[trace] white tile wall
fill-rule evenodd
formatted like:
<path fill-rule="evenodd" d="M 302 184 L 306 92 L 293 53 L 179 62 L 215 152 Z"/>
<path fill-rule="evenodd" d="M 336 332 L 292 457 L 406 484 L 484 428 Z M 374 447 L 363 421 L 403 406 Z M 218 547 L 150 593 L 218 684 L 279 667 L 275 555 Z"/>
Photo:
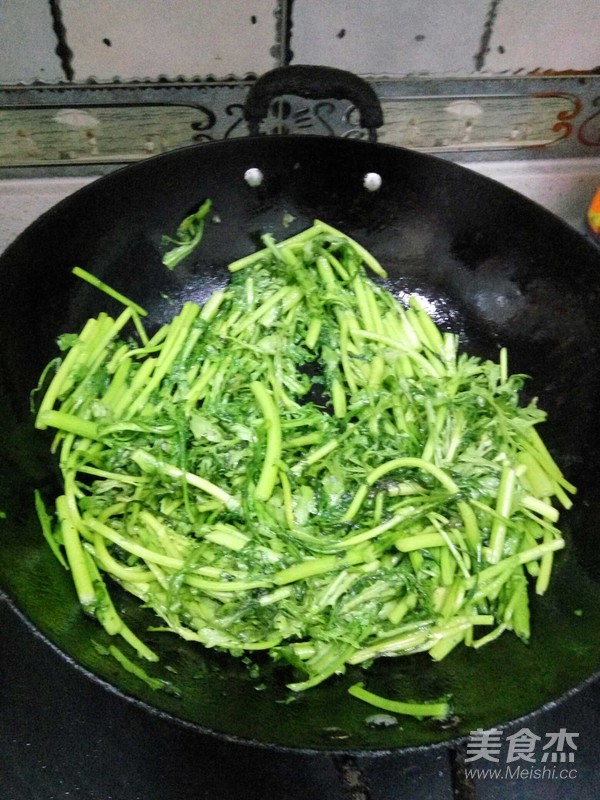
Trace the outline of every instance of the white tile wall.
<path fill-rule="evenodd" d="M 57 41 L 53 31 L 49 3 L 38 0 L 0 0 L 0 83 L 8 84 L 38 80 L 55 82 L 64 78 L 59 59 L 55 52 Z"/>
<path fill-rule="evenodd" d="M 483 55 L 483 74 L 526 72 L 534 70 L 590 70 L 600 65 L 600 0 L 295 0 L 291 5 L 293 24 L 291 42 L 294 63 L 325 64 L 344 68 L 359 74 L 401 76 L 418 74 L 472 76 Z M 282 61 L 276 11 L 290 6 L 290 0 L 112 0 L 59 0 L 77 82 L 93 77 L 101 80 L 168 77 L 240 76 L 263 73 Z M 59 61 L 48 0 L 0 0 L 0 83 L 29 82 L 40 79 L 55 82 L 65 78 Z M 491 30 L 485 28 L 492 8 L 496 11 Z"/>
<path fill-rule="evenodd" d="M 474 57 L 480 46 L 488 5 L 484 0 L 372 0 L 327 0 L 296 0 L 293 7 L 293 24 L 291 44 L 295 63 L 326 64 L 362 74 L 399 76 L 409 74 L 468 74 L 474 71 Z"/>
<path fill-rule="evenodd" d="M 244 76 L 247 72 L 263 73 L 279 63 L 272 53 L 276 40 L 276 0 L 253 0 L 237 3 L 225 0 L 97 0 L 60 0 L 69 45 L 74 54 L 73 63 L 76 81 L 82 81 L 92 76 L 100 80 L 110 80 L 117 76 L 123 79 L 165 76 L 173 78 L 213 75 L 224 78 L 229 75 Z"/>
<path fill-rule="evenodd" d="M 595 0 L 513 0 L 501 0 L 490 43 L 490 50 L 485 63 L 486 71 L 499 72 L 506 70 L 513 73 L 520 68 L 526 72 L 538 69 L 569 70 L 590 70 L 600 65 L 600 2 Z"/>

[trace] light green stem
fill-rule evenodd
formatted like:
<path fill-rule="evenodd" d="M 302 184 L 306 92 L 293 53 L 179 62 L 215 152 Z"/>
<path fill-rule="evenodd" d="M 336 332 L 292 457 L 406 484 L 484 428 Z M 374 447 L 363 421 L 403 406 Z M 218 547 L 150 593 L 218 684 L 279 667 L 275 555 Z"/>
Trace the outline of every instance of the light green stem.
<path fill-rule="evenodd" d="M 281 457 L 282 446 L 281 423 L 279 412 L 271 394 L 262 383 L 255 381 L 249 385 L 262 412 L 267 432 L 267 440 L 264 459 L 259 479 L 255 489 L 255 498 L 265 503 L 271 496 L 278 478 L 278 472 L 277 463 Z"/>

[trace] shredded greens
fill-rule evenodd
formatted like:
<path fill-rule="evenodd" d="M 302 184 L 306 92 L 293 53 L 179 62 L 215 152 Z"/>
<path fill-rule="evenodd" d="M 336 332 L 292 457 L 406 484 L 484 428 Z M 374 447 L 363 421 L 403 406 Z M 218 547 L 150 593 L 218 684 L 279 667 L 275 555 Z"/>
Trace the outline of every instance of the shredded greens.
<path fill-rule="evenodd" d="M 422 718 L 429 717 L 440 718 L 444 718 L 448 716 L 450 712 L 450 708 L 449 703 L 445 700 L 434 702 L 422 703 L 397 701 L 384 698 L 365 689 L 363 683 L 359 682 L 350 686 L 348 690 L 350 694 L 360 700 L 378 708 L 395 713 Z"/>
<path fill-rule="evenodd" d="M 212 206 L 212 201 L 208 198 L 201 205 L 198 210 L 184 219 L 178 227 L 175 238 L 165 235 L 162 240 L 164 244 L 172 245 L 164 255 L 162 261 L 167 268 L 172 270 L 182 262 L 199 244 L 203 236 L 205 220 Z"/>
<path fill-rule="evenodd" d="M 150 335 L 142 326 L 143 309 L 123 297 L 125 308 L 115 320 L 103 312 L 87 322 L 80 334 L 60 339 L 65 352 L 38 406 L 36 427 L 55 429 L 53 446 L 65 484 L 52 516 L 36 501 L 45 537 L 66 557 L 81 604 L 112 634 L 119 634 L 144 658 L 156 657 L 119 619 L 104 581 L 108 575 L 162 618 L 161 629 L 241 657 L 260 649 L 297 670 L 290 689 L 310 688 L 352 664 L 366 665 L 374 658 L 427 651 L 437 661 L 461 643 L 477 649 L 509 629 L 526 642 L 530 635 L 528 584 L 541 595 L 548 586 L 555 552 L 564 547 L 555 502 L 569 509 L 573 490 L 535 430 L 546 416 L 534 403 L 519 405 L 522 375 L 510 375 L 504 349 L 497 364 L 460 353 L 457 335 L 440 331 L 417 295 L 402 303 L 365 273 L 367 269 L 384 278 L 384 269 L 362 246 L 321 221 L 280 244 L 266 234 L 263 249 L 230 265 L 230 285 L 214 292 L 203 307 L 187 301 L 172 321 Z M 177 244 L 185 250 L 197 236 L 184 221 Z M 438 713 L 436 704 L 414 713 Z"/>

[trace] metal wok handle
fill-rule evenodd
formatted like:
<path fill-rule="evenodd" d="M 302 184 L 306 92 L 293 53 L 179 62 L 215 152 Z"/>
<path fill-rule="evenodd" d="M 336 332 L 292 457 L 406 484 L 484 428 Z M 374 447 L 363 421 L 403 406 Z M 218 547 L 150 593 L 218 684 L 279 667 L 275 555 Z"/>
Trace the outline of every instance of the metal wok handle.
<path fill-rule="evenodd" d="M 326 98 L 347 99 L 353 102 L 360 114 L 360 125 L 368 130 L 370 141 L 377 141 L 376 129 L 383 124 L 383 114 L 379 99 L 373 88 L 364 80 L 351 72 L 331 67 L 308 65 L 292 65 L 274 69 L 259 77 L 249 91 L 245 105 L 244 114 L 251 135 L 258 135 L 260 122 L 267 116 L 272 99 L 284 94 L 290 94 L 312 99 Z"/>

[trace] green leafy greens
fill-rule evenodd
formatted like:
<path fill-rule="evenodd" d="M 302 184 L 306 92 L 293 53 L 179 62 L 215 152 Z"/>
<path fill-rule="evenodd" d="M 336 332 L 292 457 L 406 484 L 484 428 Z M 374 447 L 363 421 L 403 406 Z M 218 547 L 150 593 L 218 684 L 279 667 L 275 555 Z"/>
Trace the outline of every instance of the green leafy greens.
<path fill-rule="evenodd" d="M 178 227 L 175 238 L 164 235 L 162 239 L 163 243 L 173 245 L 164 255 L 162 261 L 167 268 L 172 270 L 192 252 L 199 244 L 203 236 L 205 220 L 212 206 L 212 201 L 208 198 L 201 205 L 198 210 L 184 219 Z"/>
<path fill-rule="evenodd" d="M 386 272 L 362 246 L 319 220 L 311 228 L 281 243 L 266 234 L 263 249 L 230 265 L 230 285 L 214 292 L 202 308 L 188 301 L 171 321 L 149 337 L 139 321 L 144 310 L 125 299 L 125 309 L 116 320 L 103 313 L 89 320 L 78 336 L 61 338 L 66 351 L 38 407 L 36 427 L 56 429 L 53 446 L 65 481 L 52 518 L 36 500 L 45 537 L 64 552 L 83 608 L 148 659 L 156 656 L 119 620 L 103 578 L 109 576 L 158 614 L 166 631 L 241 656 L 261 649 L 294 667 L 301 676 L 288 685 L 295 690 L 308 689 L 351 664 L 366 664 L 376 657 L 426 652 L 440 660 L 461 642 L 477 649 L 509 629 L 526 641 L 529 636 L 528 578 L 540 594 L 547 589 L 554 553 L 564 547 L 554 500 L 569 508 L 573 491 L 535 430 L 546 415 L 534 403 L 519 405 L 523 376 L 509 374 L 504 349 L 497 364 L 459 352 L 457 335 L 441 332 L 415 295 L 404 304 L 366 275 L 367 267 L 383 278 Z"/>

